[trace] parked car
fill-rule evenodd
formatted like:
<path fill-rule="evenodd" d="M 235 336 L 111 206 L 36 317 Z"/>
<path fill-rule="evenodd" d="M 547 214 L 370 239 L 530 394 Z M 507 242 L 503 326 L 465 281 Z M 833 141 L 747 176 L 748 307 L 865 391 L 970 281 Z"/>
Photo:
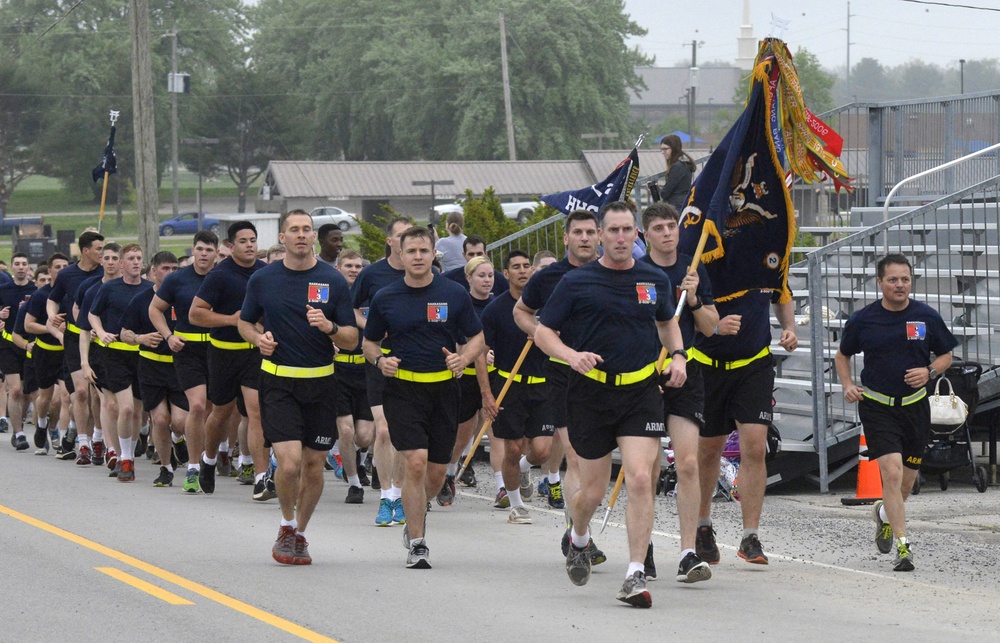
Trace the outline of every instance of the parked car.
<path fill-rule="evenodd" d="M 359 226 L 357 215 L 346 211 L 340 208 L 331 206 L 317 207 L 310 211 L 313 221 L 314 228 L 317 229 L 323 225 L 328 224 L 336 224 L 341 231 L 346 232 L 353 226 Z"/>
<path fill-rule="evenodd" d="M 519 223 L 523 223 L 534 214 L 535 210 L 541 203 L 533 200 L 528 202 L 520 202 L 500 203 L 506 217 L 511 219 L 515 219 Z M 438 218 L 445 218 L 449 213 L 456 212 L 463 213 L 463 206 L 459 203 L 454 203 L 435 206 L 434 209 Z"/>
<path fill-rule="evenodd" d="M 159 225 L 159 232 L 160 236 L 171 236 L 175 234 L 193 234 L 198 232 L 198 212 L 184 212 L 175 217 L 162 221 Z M 220 220 L 210 217 L 207 213 L 203 213 L 203 229 L 219 235 L 220 227 Z"/>

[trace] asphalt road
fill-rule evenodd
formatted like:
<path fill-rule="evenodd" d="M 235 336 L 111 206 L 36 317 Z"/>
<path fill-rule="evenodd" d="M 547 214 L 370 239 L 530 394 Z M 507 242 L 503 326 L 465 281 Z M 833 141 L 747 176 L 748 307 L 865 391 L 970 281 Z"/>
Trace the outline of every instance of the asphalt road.
<path fill-rule="evenodd" d="M 947 637 L 995 640 L 1000 629 L 1000 496 L 995 488 L 982 494 L 956 481 L 946 493 L 931 484 L 908 505 L 917 572 L 901 574 L 891 572 L 891 557 L 876 554 L 869 507 L 843 507 L 838 499 L 847 492 L 823 495 L 807 487 L 768 496 L 760 535 L 772 560 L 768 567 L 746 565 L 734 552 L 740 536 L 738 505 L 718 500 L 714 510 L 723 559 L 710 581 L 688 586 L 672 580 L 679 550 L 674 499 L 659 497 L 655 541 L 660 579 L 652 583 L 653 609 L 637 610 L 615 601 L 627 561 L 623 517 L 627 489 L 622 495 L 605 532 L 597 536 L 602 509 L 592 528 L 609 559 L 581 589 L 568 582 L 559 550 L 563 513 L 532 504 L 533 525 L 508 525 L 505 511 L 492 510 L 493 484 L 485 463 L 476 463 L 480 488 L 461 492 L 454 506 L 434 509 L 427 520 L 432 570 L 406 570 L 400 527 L 374 527 L 377 493 L 368 490 L 365 505 L 344 505 L 345 484 L 328 473 L 326 491 L 308 532 L 313 566 L 288 568 L 275 564 L 269 555 L 280 517 L 276 502 L 251 502 L 249 488 L 221 479 L 215 495 L 188 496 L 179 487 L 154 489 L 155 466 L 139 460 L 134 485 L 107 479 L 107 469 L 14 452 L 5 434 L 0 439 L 0 546 L 6 590 L 0 602 L 0 641 L 204 640 L 473 641 L 553 640 L 606 641 L 652 636 L 685 640 L 810 641 L 873 640 L 939 641 Z"/>

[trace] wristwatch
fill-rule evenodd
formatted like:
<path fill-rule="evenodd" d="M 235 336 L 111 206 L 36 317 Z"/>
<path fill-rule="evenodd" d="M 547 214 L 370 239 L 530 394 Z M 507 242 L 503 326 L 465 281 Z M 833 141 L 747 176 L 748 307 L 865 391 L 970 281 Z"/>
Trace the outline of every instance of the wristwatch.
<path fill-rule="evenodd" d="M 686 360 L 688 359 L 688 355 L 685 349 L 681 349 L 673 351 L 668 355 L 671 359 L 675 356 L 680 355 Z"/>
<path fill-rule="evenodd" d="M 937 370 L 932 367 L 933 366 L 928 366 L 927 368 L 929 372 L 929 379 L 932 380 L 936 379 L 940 375 Z"/>
<path fill-rule="evenodd" d="M 379 364 L 379 360 L 384 356 L 383 354 L 379 354 L 372 363 L 377 368 Z"/>

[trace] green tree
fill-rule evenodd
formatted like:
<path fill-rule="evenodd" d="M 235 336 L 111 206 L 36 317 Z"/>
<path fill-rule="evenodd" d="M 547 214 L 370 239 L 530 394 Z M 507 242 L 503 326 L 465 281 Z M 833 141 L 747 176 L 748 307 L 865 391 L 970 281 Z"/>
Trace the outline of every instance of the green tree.
<path fill-rule="evenodd" d="M 0 214 L 6 213 L 10 196 L 19 183 L 35 172 L 38 162 L 36 141 L 40 135 L 42 99 L 38 98 L 38 85 L 7 61 L 0 65 L 0 86 L 3 92 L 0 96 Z"/>

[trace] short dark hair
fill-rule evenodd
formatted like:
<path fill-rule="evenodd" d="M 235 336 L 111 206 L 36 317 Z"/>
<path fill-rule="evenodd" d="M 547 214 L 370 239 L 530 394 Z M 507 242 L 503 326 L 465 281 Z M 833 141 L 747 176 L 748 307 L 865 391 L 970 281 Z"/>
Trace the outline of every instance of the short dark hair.
<path fill-rule="evenodd" d="M 595 227 L 599 227 L 599 222 L 596 216 L 592 211 L 579 209 L 568 214 L 564 222 L 564 231 L 568 232 L 572 223 L 576 221 L 592 221 L 595 225 Z"/>
<path fill-rule="evenodd" d="M 309 217 L 312 223 L 312 216 L 304 210 L 300 209 L 294 209 L 281 214 L 279 218 L 279 231 L 284 231 L 287 220 L 292 216 L 305 216 Z M 231 238 L 230 242 L 232 242 Z"/>
<path fill-rule="evenodd" d="M 165 250 L 157 252 L 152 258 L 150 266 L 156 267 L 168 263 L 178 263 L 178 259 L 174 253 Z"/>
<path fill-rule="evenodd" d="M 649 205 L 644 209 L 642 217 L 642 224 L 644 230 L 648 229 L 654 220 L 665 219 L 672 220 L 676 222 L 679 221 L 679 214 L 674 206 L 666 202 L 660 202 Z"/>
<path fill-rule="evenodd" d="M 400 248 L 406 240 L 418 238 L 425 238 L 434 243 L 429 230 L 421 226 L 413 226 L 401 234 L 400 239 Z"/>
<path fill-rule="evenodd" d="M 45 263 L 40 263 L 36 268 L 33 275 L 33 279 L 37 280 L 42 274 L 47 274 L 49 266 Z"/>
<path fill-rule="evenodd" d="M 81 250 L 85 248 L 89 248 L 95 241 L 104 241 L 104 236 L 97 232 L 93 231 L 86 231 L 80 235 L 78 242 L 78 246 Z"/>
<path fill-rule="evenodd" d="M 201 230 L 194 235 L 192 245 L 193 246 L 200 242 L 210 245 L 218 249 L 219 241 L 218 235 L 209 230 Z"/>
<path fill-rule="evenodd" d="M 509 268 L 511 262 L 514 258 L 521 257 L 529 260 L 530 263 L 531 259 L 526 251 L 520 249 L 516 249 L 509 252 L 505 258 L 504 264 L 505 268 Z"/>
<path fill-rule="evenodd" d="M 601 207 L 598 216 L 599 225 L 602 226 L 604 222 L 607 213 L 611 211 L 624 211 L 634 215 L 626 202 L 622 201 L 614 201 L 608 203 Z"/>
<path fill-rule="evenodd" d="M 317 238 L 320 240 L 324 239 L 329 233 L 336 231 L 340 232 L 340 229 L 337 224 L 329 223 L 321 225 L 317 232 Z"/>
<path fill-rule="evenodd" d="M 121 255 L 122 248 L 118 243 L 114 242 L 109 242 L 104 245 L 102 252 L 107 251 L 111 251 L 117 254 Z"/>
<path fill-rule="evenodd" d="M 906 265 L 912 276 L 912 266 L 909 260 L 904 255 L 896 253 L 887 255 L 878 261 L 877 266 L 877 278 L 880 280 L 884 278 L 886 267 L 893 264 L 902 265 Z"/>
<path fill-rule="evenodd" d="M 412 226 L 416 224 L 411 217 L 401 215 L 395 217 L 389 221 L 386 227 L 386 233 L 390 236 L 394 226 L 398 223 L 406 223 Z"/>
<path fill-rule="evenodd" d="M 24 258 L 25 260 L 29 260 L 29 259 L 28 255 L 22 252 L 16 252 L 12 255 L 11 260 L 11 262 L 18 258 Z"/>
<path fill-rule="evenodd" d="M 252 230 L 255 236 L 258 234 L 257 230 L 253 223 L 247 220 L 238 220 L 230 224 L 227 231 L 227 241 L 231 244 L 235 242 L 236 236 L 241 230 Z"/>
<path fill-rule="evenodd" d="M 56 261 L 61 259 L 69 263 L 70 261 L 69 257 L 62 253 L 56 252 L 49 256 L 45 263 L 50 266 Z"/>
<path fill-rule="evenodd" d="M 467 251 L 469 246 L 478 245 L 483 245 L 485 249 L 486 243 L 485 238 L 478 234 L 472 234 L 467 236 L 463 242 L 462 251 L 463 249 L 463 254 Z"/>

